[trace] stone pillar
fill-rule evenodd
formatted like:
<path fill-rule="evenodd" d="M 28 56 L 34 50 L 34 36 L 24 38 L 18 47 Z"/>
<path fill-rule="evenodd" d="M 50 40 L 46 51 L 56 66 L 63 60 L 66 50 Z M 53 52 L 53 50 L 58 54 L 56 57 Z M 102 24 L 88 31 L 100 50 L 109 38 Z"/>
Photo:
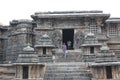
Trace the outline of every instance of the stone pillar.
<path fill-rule="evenodd" d="M 19 69 L 20 73 L 19 76 L 20 74 L 20 78 L 21 80 L 23 76 L 22 73 L 23 75 L 23 70 L 22 66 L 19 66 L 20 71 Z"/>
<path fill-rule="evenodd" d="M 120 24 L 117 25 L 118 29 L 118 36 L 120 36 Z"/>
<path fill-rule="evenodd" d="M 17 73 L 18 75 L 18 69 L 16 65 L 15 67 L 15 71 L 16 69 L 15 74 L 15 78 L 18 78 Z"/>
<path fill-rule="evenodd" d="M 84 21 L 85 26 L 84 30 L 85 34 L 89 33 L 90 32 L 89 27 L 89 18 L 85 18 L 85 23 Z"/>
<path fill-rule="evenodd" d="M 97 33 L 101 33 L 101 30 L 102 22 L 99 18 L 97 21 L 97 29 L 98 27 Z"/>
<path fill-rule="evenodd" d="M 29 71 L 28 78 L 29 79 L 31 79 L 31 66 L 27 67 L 29 68 L 29 70 L 28 73 Z"/>
<path fill-rule="evenodd" d="M 109 30 L 110 24 L 108 22 L 106 28 L 107 26 L 107 36 L 109 36 Z"/>
<path fill-rule="evenodd" d="M 39 73 L 40 75 L 39 70 L 39 65 L 37 65 L 37 78 L 39 78 Z"/>

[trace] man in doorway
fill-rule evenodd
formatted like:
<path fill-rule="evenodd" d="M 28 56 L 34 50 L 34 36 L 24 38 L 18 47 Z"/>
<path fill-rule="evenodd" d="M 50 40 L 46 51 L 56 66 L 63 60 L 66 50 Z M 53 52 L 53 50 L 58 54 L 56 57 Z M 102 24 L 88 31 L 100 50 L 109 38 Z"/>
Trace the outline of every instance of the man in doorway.
<path fill-rule="evenodd" d="M 67 42 L 68 49 L 71 49 L 71 41 L 70 40 L 68 41 Z"/>
<path fill-rule="evenodd" d="M 64 58 L 66 58 L 66 55 L 67 47 L 65 43 L 62 44 L 62 49 L 64 54 Z"/>

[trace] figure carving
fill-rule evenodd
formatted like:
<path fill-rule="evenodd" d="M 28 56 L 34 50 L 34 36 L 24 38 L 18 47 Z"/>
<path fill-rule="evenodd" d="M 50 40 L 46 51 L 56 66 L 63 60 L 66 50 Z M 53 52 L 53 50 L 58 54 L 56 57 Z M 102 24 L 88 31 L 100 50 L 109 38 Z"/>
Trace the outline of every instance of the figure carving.
<path fill-rule="evenodd" d="M 74 38 L 75 42 L 75 47 L 73 48 L 79 49 L 80 48 L 82 43 L 83 43 L 84 38 L 84 34 L 80 31 L 77 31 Z"/>
<path fill-rule="evenodd" d="M 53 32 L 53 39 L 52 37 L 53 41 L 53 45 L 54 44 L 56 48 L 61 48 L 62 37 L 62 33 L 61 35 L 60 31 L 57 31 L 57 30 Z"/>

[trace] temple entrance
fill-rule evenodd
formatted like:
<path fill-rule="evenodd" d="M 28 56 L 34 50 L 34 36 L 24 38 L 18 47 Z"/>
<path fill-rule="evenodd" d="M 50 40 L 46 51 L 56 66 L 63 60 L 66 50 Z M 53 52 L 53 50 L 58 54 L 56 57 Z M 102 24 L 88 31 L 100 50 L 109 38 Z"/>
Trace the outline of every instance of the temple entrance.
<path fill-rule="evenodd" d="M 90 47 L 90 54 L 94 54 L 94 47 Z"/>
<path fill-rule="evenodd" d="M 46 55 L 46 47 L 43 47 L 43 54 Z"/>
<path fill-rule="evenodd" d="M 63 42 L 67 45 L 68 50 L 73 49 L 73 45 L 74 41 L 73 42 L 74 38 L 73 40 L 74 36 L 74 29 L 63 29 L 62 31 L 63 35 L 62 33 Z"/>
<path fill-rule="evenodd" d="M 107 79 L 112 79 L 112 70 L 111 66 L 106 66 L 106 75 Z"/>
<path fill-rule="evenodd" d="M 28 66 L 23 66 L 23 79 L 28 79 Z"/>

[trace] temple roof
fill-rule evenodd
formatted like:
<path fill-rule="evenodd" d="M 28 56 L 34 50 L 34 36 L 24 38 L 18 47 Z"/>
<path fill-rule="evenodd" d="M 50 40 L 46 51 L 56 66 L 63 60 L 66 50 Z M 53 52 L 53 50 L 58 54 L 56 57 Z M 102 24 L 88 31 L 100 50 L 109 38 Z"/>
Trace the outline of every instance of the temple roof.
<path fill-rule="evenodd" d="M 65 11 L 61 12 L 37 12 L 33 15 L 30 16 L 34 19 L 39 18 L 63 18 L 63 17 L 67 18 L 67 17 L 69 18 L 72 17 L 70 18 L 75 17 L 73 18 L 77 17 L 75 18 L 82 17 L 104 17 L 105 18 L 106 17 L 107 18 L 111 15 L 109 14 L 104 13 L 101 11 Z"/>
<path fill-rule="evenodd" d="M 100 42 L 99 44 L 98 41 L 98 40 L 93 33 L 92 34 L 91 32 L 87 34 L 85 38 L 84 43 L 80 46 L 101 46 Z"/>
<path fill-rule="evenodd" d="M 17 58 L 16 63 L 35 63 L 39 62 L 38 58 L 38 54 L 35 54 L 34 52 L 34 48 L 31 47 L 29 43 L 28 43 L 26 47 L 24 47 L 22 52 L 20 53 L 19 54 Z"/>
<path fill-rule="evenodd" d="M 94 36 L 94 34 L 90 32 L 90 33 L 87 34 L 87 36 Z"/>
<path fill-rule="evenodd" d="M 120 23 L 120 18 L 110 18 L 106 20 L 106 23 Z"/>
<path fill-rule="evenodd" d="M 104 62 L 102 63 L 91 63 L 90 66 L 111 66 L 112 64 L 112 66 L 116 65 L 120 65 L 120 62 Z"/>
<path fill-rule="evenodd" d="M 107 34 L 95 34 L 96 38 L 99 40 L 108 40 L 109 38 L 109 37 L 105 35 Z"/>
<path fill-rule="evenodd" d="M 12 25 L 15 24 L 24 23 L 29 23 L 30 24 L 35 23 L 31 20 L 27 19 L 21 19 L 19 20 L 13 20 L 9 23 Z"/>
<path fill-rule="evenodd" d="M 114 62 L 118 61 L 117 58 L 113 52 L 109 50 L 109 48 L 105 42 L 100 49 L 100 52 L 96 54 L 96 57 L 95 62 L 97 63 L 110 62 Z"/>
<path fill-rule="evenodd" d="M 7 31 L 9 26 L 6 26 L 0 25 L 0 30 L 6 30 Z"/>
<path fill-rule="evenodd" d="M 43 34 L 45 35 L 42 35 L 41 39 L 39 40 L 38 44 L 35 45 L 35 47 L 54 47 L 53 43 L 52 45 L 52 40 L 50 38 L 47 34 Z"/>
<path fill-rule="evenodd" d="M 106 50 L 108 51 L 109 50 L 109 46 L 108 48 L 107 44 L 103 44 L 101 48 L 100 49 L 101 51 Z"/>
<path fill-rule="evenodd" d="M 23 51 L 34 51 L 34 48 L 31 47 L 29 43 L 24 49 L 23 47 Z"/>
<path fill-rule="evenodd" d="M 120 44 L 120 37 L 110 37 L 110 39 L 106 42 L 109 44 Z"/>

